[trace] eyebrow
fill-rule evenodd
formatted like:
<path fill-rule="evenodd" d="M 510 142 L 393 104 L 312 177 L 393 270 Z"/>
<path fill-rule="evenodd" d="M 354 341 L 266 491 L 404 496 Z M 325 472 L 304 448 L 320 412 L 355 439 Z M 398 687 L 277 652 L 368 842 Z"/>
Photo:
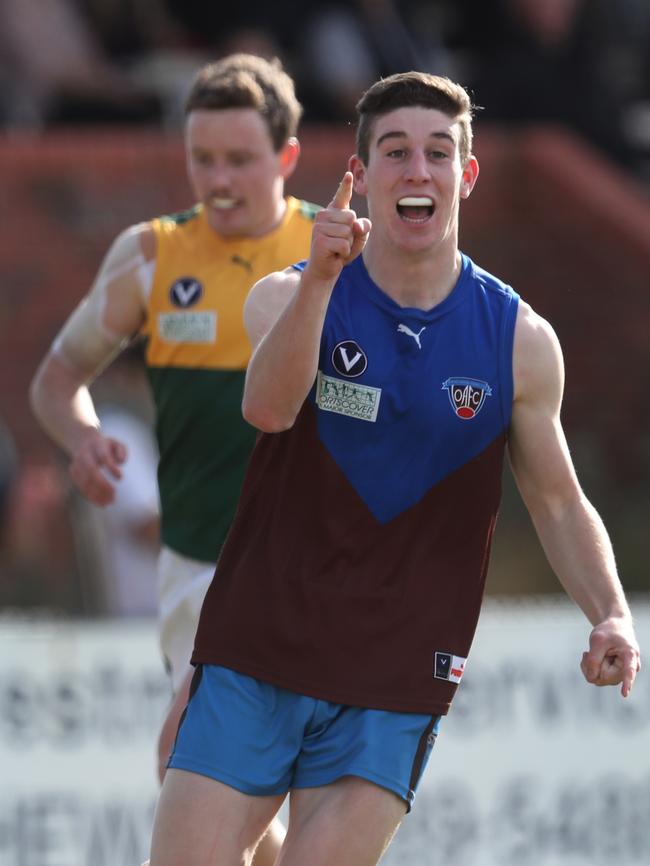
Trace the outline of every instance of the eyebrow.
<path fill-rule="evenodd" d="M 389 131 L 381 135 L 376 142 L 376 146 L 378 146 L 386 140 L 394 138 L 400 138 L 400 139 L 408 137 L 406 132 L 395 130 L 397 131 Z M 430 133 L 429 137 L 437 139 L 448 140 L 452 145 L 456 143 L 454 138 L 450 133 L 442 131 L 438 131 Z"/>

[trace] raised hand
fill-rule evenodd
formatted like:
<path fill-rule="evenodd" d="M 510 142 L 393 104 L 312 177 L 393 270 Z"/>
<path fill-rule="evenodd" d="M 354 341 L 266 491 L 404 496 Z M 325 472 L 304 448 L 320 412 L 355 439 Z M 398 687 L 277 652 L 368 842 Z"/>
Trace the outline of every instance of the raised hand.
<path fill-rule="evenodd" d="M 127 450 L 124 444 L 116 440 L 104 436 L 98 429 L 89 433 L 73 455 L 70 467 L 70 475 L 75 485 L 83 496 L 96 505 L 105 506 L 113 502 L 115 498 L 115 487 L 108 476 L 118 480 L 122 477 L 121 465 L 127 458 Z"/>
<path fill-rule="evenodd" d="M 371 228 L 370 220 L 363 218 L 357 218 L 356 214 L 350 207 L 353 185 L 353 175 L 348 170 L 344 175 L 330 204 L 316 215 L 313 233 L 310 259 L 307 267 L 311 275 L 329 281 L 337 279 L 343 267 L 352 261 L 362 251 Z"/>

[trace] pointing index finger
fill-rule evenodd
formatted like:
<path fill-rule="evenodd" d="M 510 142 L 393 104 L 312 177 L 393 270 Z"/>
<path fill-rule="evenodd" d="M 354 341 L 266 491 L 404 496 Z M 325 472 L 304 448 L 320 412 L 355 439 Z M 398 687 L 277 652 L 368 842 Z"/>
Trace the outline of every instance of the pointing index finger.
<path fill-rule="evenodd" d="M 353 176 L 350 171 L 346 171 L 329 206 L 330 208 L 343 209 L 348 209 L 351 201 L 353 182 Z"/>
<path fill-rule="evenodd" d="M 621 692 L 623 697 L 627 697 L 630 693 L 634 684 L 636 676 L 640 668 L 638 657 L 632 656 L 624 666 Z"/>

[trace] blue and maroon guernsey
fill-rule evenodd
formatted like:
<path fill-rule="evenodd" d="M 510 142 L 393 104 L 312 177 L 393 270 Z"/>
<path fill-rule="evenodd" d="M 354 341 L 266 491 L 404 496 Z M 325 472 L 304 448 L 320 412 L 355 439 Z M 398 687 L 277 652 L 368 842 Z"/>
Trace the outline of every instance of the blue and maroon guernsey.
<path fill-rule="evenodd" d="M 518 294 L 464 257 L 461 275 L 449 297 L 429 311 L 400 307 L 371 281 L 360 256 L 344 269 L 334 289 L 324 325 L 317 380 L 290 431 L 258 436 L 237 512 L 203 607 L 192 662 L 220 665 L 320 699 L 387 710 L 445 714 L 463 672 L 478 619 L 501 488 L 502 463 L 513 399 L 512 353 Z"/>

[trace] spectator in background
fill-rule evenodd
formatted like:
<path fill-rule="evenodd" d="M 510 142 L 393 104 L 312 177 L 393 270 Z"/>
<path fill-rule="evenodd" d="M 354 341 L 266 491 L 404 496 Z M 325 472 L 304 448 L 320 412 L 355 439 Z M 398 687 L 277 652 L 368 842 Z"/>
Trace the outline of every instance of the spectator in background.
<path fill-rule="evenodd" d="M 398 3 L 393 0 L 331 0 L 327 3 L 315 5 L 304 14 L 305 25 L 301 40 L 303 48 L 300 80 L 306 91 L 305 100 L 318 119 L 351 121 L 354 117 L 358 94 L 368 88 L 378 77 L 415 68 L 428 71 L 448 71 L 445 51 L 435 32 L 428 31 L 428 41 L 422 41 L 410 25 L 410 15 L 416 11 L 416 3 Z M 439 19 L 443 3 L 427 4 L 429 17 Z"/>
<path fill-rule="evenodd" d="M 99 41 L 103 51 L 110 61 L 126 72 L 135 89 L 152 95 L 157 100 L 159 116 L 155 119 L 168 128 L 179 129 L 183 123 L 183 103 L 196 69 L 213 57 L 213 52 L 191 39 L 179 22 L 170 15 L 165 0 L 74 0 L 79 12 Z"/>
<path fill-rule="evenodd" d="M 521 124 L 536 122 L 562 124 L 580 134 L 624 167 L 635 169 L 642 149 L 650 143 L 650 134 L 645 145 L 632 141 L 628 133 L 627 114 L 637 103 L 648 102 L 648 81 L 643 68 L 647 62 L 649 13 L 630 1 L 613 3 L 608 0 L 499 0 L 490 5 L 465 3 L 465 17 L 472 15 L 473 27 L 466 30 L 467 46 L 474 59 L 472 81 L 478 102 L 489 106 L 481 120 Z"/>
<path fill-rule="evenodd" d="M 295 27 L 296 12 L 293 0 L 276 0 L 272 3 L 253 0 L 244 4 L 207 4 L 201 0 L 160 0 L 161 5 L 176 29 L 178 39 L 188 53 L 194 53 L 196 60 L 194 67 L 211 59 L 219 59 L 235 53 L 251 54 L 269 60 L 275 57 L 281 59 L 283 65 L 296 81 L 297 94 L 299 99 L 303 90 L 302 82 L 297 81 L 296 44 L 301 38 L 301 31 Z M 301 6 L 301 15 L 306 14 L 305 7 L 311 6 L 308 2 Z M 178 111 L 172 107 L 174 115 L 178 117 Z"/>
<path fill-rule="evenodd" d="M 5 90 L 3 111 L 5 124 L 20 127 L 41 127 L 59 123 L 150 122 L 160 120 L 160 106 L 156 95 L 141 89 L 130 79 L 126 71 L 106 54 L 99 39 L 72 0 L 0 0 L 0 15 L 3 23 L 0 29 L 0 74 Z"/>
<path fill-rule="evenodd" d="M 301 38 L 301 29 L 296 27 L 296 7 L 292 0 L 276 0 L 272 4 L 261 0 L 250 0 L 245 4 L 207 4 L 202 0 L 161 0 L 163 7 L 182 35 L 185 44 L 213 55 L 223 53 L 225 44 L 233 33 L 246 30 L 261 34 L 278 46 L 280 55 L 291 53 L 297 39 Z M 307 13 L 313 4 L 309 2 L 300 6 L 301 16 Z"/>

